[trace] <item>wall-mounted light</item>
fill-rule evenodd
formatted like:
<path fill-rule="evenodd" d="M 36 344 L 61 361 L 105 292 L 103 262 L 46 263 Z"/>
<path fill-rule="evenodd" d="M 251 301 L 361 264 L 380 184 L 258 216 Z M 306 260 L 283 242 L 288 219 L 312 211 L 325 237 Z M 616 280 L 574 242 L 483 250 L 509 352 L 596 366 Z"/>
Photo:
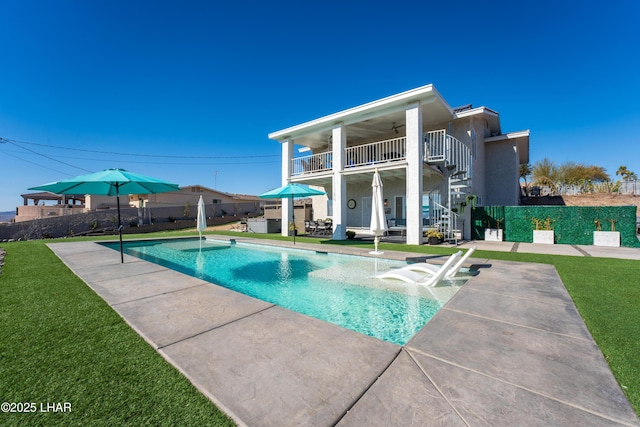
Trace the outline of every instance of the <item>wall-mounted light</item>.
<path fill-rule="evenodd" d="M 388 205 L 388 200 L 386 199 L 385 198 L 383 203 L 385 207 Z"/>

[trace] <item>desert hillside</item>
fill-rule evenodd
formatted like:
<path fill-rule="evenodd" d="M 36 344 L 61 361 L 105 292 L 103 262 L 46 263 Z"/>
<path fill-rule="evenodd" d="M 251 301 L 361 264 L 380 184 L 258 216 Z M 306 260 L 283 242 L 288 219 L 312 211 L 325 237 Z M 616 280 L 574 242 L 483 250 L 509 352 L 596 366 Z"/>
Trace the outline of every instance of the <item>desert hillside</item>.
<path fill-rule="evenodd" d="M 555 205 L 578 206 L 625 206 L 632 205 L 636 206 L 636 215 L 640 218 L 640 196 L 615 194 L 613 193 L 596 193 L 594 194 L 587 194 L 571 196 L 553 196 L 531 197 L 521 201 L 523 205 Z"/>
<path fill-rule="evenodd" d="M 627 195 L 603 193 L 601 194 L 588 194 L 572 196 L 561 196 L 566 206 L 621 206 L 632 205 L 636 206 L 636 215 L 640 217 L 640 196 Z"/>

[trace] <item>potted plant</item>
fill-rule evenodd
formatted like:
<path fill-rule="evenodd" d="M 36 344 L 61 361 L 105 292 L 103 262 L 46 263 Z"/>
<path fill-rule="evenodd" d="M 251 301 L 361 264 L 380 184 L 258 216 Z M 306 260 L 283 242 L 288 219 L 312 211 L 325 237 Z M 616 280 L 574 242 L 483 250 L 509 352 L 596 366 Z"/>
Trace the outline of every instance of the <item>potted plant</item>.
<path fill-rule="evenodd" d="M 356 232 L 351 230 L 347 230 L 346 233 L 346 238 L 350 240 L 353 240 L 355 238 L 356 234 Z"/>
<path fill-rule="evenodd" d="M 553 220 L 547 218 L 543 221 L 537 218 L 532 218 L 532 223 L 534 224 L 533 237 L 533 243 L 550 244 L 554 244 L 554 232 L 552 228 L 552 224 Z"/>
<path fill-rule="evenodd" d="M 289 223 L 289 235 L 292 236 L 297 236 L 297 231 L 295 223 L 293 221 Z"/>
<path fill-rule="evenodd" d="M 428 244 L 432 245 L 436 245 L 442 243 L 444 238 L 444 234 L 438 230 L 436 229 L 431 229 L 427 231 L 426 236 Z"/>
<path fill-rule="evenodd" d="M 502 219 L 498 219 L 497 221 L 496 219 L 496 227 L 494 228 L 487 228 L 485 229 L 484 240 L 487 241 L 503 241 L 503 231 L 500 226 L 501 222 L 503 221 Z"/>
<path fill-rule="evenodd" d="M 599 219 L 595 219 L 594 222 L 596 226 L 596 229 L 593 233 L 593 245 L 597 246 L 620 247 L 620 233 L 617 231 L 615 231 L 615 224 L 618 220 L 611 219 L 607 221 L 611 223 L 611 231 L 602 231 L 602 224 Z"/>

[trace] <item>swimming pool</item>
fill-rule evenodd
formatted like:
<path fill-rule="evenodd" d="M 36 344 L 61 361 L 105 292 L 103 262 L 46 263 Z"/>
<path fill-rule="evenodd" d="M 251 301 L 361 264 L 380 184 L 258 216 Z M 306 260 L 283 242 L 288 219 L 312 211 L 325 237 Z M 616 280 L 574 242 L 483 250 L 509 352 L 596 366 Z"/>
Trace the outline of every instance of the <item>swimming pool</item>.
<path fill-rule="evenodd" d="M 463 283 L 459 280 L 444 282 L 442 286 L 431 289 L 394 280 L 375 279 L 375 275 L 391 269 L 405 266 L 406 262 L 245 243 L 234 243 L 222 240 L 172 239 L 171 240 L 133 241 L 124 243 L 124 250 L 128 254 L 280 306 L 313 317 L 392 343 L 403 345 L 426 324 Z M 119 249 L 118 244 L 104 244 L 114 249 Z"/>

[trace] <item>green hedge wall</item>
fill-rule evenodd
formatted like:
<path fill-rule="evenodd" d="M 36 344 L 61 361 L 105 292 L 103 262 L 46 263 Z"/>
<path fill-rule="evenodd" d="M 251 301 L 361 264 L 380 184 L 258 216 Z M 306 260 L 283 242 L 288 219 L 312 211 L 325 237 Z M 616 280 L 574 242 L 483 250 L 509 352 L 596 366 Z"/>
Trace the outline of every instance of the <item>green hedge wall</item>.
<path fill-rule="evenodd" d="M 593 245 L 593 231 L 597 230 L 595 221 L 600 220 L 602 231 L 611 231 L 612 225 L 610 220 L 615 220 L 615 230 L 620 232 L 621 246 L 632 247 L 640 247 L 640 243 L 636 236 L 636 206 L 616 206 L 594 207 L 570 206 L 506 206 L 504 207 L 482 207 L 472 208 L 472 239 L 484 239 L 484 228 L 493 228 L 497 225 L 504 230 L 504 237 L 506 241 L 517 242 L 532 242 L 533 235 L 532 231 L 535 227 L 535 218 L 543 223 L 550 218 L 555 237 L 555 242 L 559 244 L 570 244 Z"/>

